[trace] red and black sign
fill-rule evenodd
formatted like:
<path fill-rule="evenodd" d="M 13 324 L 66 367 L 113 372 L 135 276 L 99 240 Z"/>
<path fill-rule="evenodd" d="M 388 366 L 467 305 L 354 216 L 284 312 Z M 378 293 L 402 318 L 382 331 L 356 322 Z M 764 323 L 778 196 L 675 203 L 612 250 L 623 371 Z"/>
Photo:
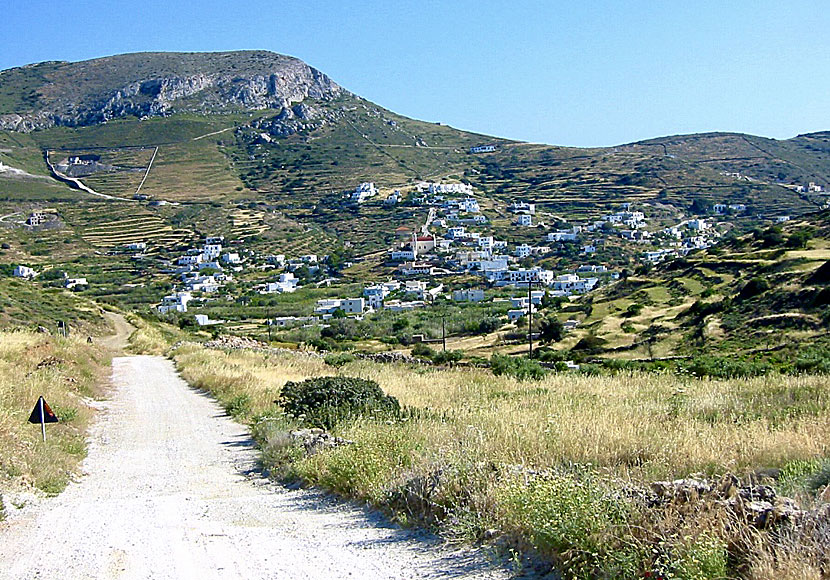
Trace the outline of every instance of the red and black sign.
<path fill-rule="evenodd" d="M 54 423 L 58 422 L 58 418 L 46 402 L 42 396 L 41 396 L 35 406 L 28 420 L 28 422 L 36 424 L 47 423 Z"/>

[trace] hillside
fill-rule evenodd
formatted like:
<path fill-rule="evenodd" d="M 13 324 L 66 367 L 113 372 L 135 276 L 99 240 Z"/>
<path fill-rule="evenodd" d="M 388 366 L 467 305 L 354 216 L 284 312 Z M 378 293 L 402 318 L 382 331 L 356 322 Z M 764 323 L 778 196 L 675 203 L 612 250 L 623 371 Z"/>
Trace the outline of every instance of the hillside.
<path fill-rule="evenodd" d="M 551 228 L 584 227 L 629 203 L 647 215 L 655 238 L 646 245 L 621 239 L 614 230 L 585 236 L 585 242 L 597 242 L 596 262 L 633 271 L 647 249 L 660 248 L 659 229 L 683 223 L 696 215 L 712 215 L 713 204 L 738 204 L 744 208 L 738 215 L 720 216 L 716 236 L 763 227 L 778 216 L 802 217 L 827 203 L 826 191 L 805 189 L 812 181 L 826 188 L 830 177 L 830 133 L 815 133 L 781 141 L 745 135 L 717 133 L 669 137 L 610 148 L 572 148 L 507 141 L 401 116 L 349 92 L 319 71 L 294 58 L 261 51 L 223 53 L 139 53 L 75 63 L 48 62 L 0 72 L 0 217 L 3 246 L 0 255 L 7 264 L 27 263 L 90 278 L 90 295 L 126 306 L 155 304 L 176 282 L 164 274 L 167 265 L 207 236 L 220 235 L 263 258 L 273 253 L 294 257 L 312 254 L 354 258 L 353 266 L 334 273 L 353 283 L 392 275 L 385 253 L 396 241 L 397 228 L 421 226 L 432 208 L 418 199 L 418 182 L 468 183 L 485 219 L 476 233 L 508 242 L 511 254 L 521 244 L 539 244 Z M 583 258 L 576 243 L 551 247 L 537 262 L 550 269 L 576 268 Z M 536 203 L 534 227 L 517 228 L 507 205 L 515 200 Z M 375 182 L 379 194 L 361 203 L 350 202 L 349 194 L 363 181 Z M 47 210 L 53 218 L 44 227 L 25 227 L 28 213 Z M 128 243 L 148 243 L 147 255 L 134 258 L 118 250 Z M 240 292 L 250 292 L 268 276 L 262 271 L 240 282 Z M 395 191 L 402 192 L 398 204 L 383 203 Z M 492 144 L 492 150 L 473 154 L 471 147 Z M 230 294 L 226 299 L 235 304 L 243 297 Z"/>
<path fill-rule="evenodd" d="M 826 348 L 830 288 L 830 215 L 825 211 L 782 226 L 759 227 L 745 235 L 730 235 L 718 245 L 652 268 L 643 266 L 617 282 L 565 309 L 558 317 L 580 319 L 579 329 L 562 345 L 579 350 L 578 341 L 584 338 L 582 354 L 643 361 L 689 357 L 718 353 L 726 375 L 731 364 L 737 369 L 741 361 L 760 364 L 759 371 L 769 362 L 790 365 L 794 360 L 807 356 L 811 348 Z"/>

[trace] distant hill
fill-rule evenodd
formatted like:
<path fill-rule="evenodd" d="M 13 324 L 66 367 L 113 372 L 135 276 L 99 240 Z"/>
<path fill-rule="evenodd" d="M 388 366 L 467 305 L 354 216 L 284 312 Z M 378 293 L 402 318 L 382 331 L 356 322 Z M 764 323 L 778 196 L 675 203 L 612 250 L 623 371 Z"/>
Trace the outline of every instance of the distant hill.
<path fill-rule="evenodd" d="M 730 235 L 715 247 L 699 251 L 652 268 L 643 266 L 561 313 L 560 318 L 576 318 L 582 322 L 569 341 L 572 346 L 581 338 L 593 337 L 596 352 L 606 356 L 633 359 L 644 359 L 699 355 L 707 352 L 735 360 L 794 360 L 812 346 L 826 347 L 830 338 L 827 333 L 830 312 L 830 213 L 823 211 L 780 225 L 760 227 L 745 235 Z"/>
<path fill-rule="evenodd" d="M 138 193 L 157 200 L 203 204 L 200 211 L 178 212 L 168 227 L 211 228 L 234 234 L 229 208 L 259 205 L 259 210 L 278 213 L 302 230 L 312 224 L 331 239 L 347 240 L 366 252 L 383 248 L 399 224 L 414 225 L 422 216 L 412 207 L 382 208 L 384 195 L 423 180 L 465 181 L 473 184 L 484 206 L 497 211 L 514 198 L 536 202 L 542 210 L 567 219 L 591 219 L 622 201 L 684 211 L 694 201 L 746 204 L 751 214 L 804 214 L 827 202 L 824 196 L 795 190 L 812 181 L 826 186 L 830 181 L 830 133 L 816 133 L 782 141 L 737 134 L 706 134 L 668 137 L 611 148 L 570 148 L 513 142 L 401 116 L 359 97 L 296 58 L 261 51 L 213 53 L 135 53 L 79 62 L 48 62 L 0 71 L 0 164 L 19 171 L 0 171 L 0 200 L 8 203 L 78 201 L 93 203 L 103 200 L 52 178 L 51 169 L 74 156 L 94 156 L 96 162 L 77 179 L 99 194 L 128 199 Z M 342 194 L 363 181 L 375 181 L 382 193 L 378 200 L 356 207 L 344 207 Z M 476 145 L 494 145 L 493 152 L 471 153 Z"/>

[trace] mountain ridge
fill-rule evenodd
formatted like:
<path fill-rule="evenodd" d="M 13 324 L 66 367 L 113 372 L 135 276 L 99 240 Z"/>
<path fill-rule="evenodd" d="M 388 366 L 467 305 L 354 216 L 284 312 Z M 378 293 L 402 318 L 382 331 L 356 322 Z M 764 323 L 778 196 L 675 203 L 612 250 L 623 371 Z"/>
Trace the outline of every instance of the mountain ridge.
<path fill-rule="evenodd" d="M 179 112 L 218 113 L 287 108 L 306 99 L 329 100 L 347 92 L 323 73 L 296 58 L 265 51 L 234 51 L 209 53 L 175 53 L 143 52 L 112 56 L 72 63 L 51 61 L 0 71 L 0 86 L 7 86 L 0 93 L 0 129 L 27 132 L 59 126 L 75 127 L 92 125 L 130 116 L 141 118 L 166 115 Z"/>

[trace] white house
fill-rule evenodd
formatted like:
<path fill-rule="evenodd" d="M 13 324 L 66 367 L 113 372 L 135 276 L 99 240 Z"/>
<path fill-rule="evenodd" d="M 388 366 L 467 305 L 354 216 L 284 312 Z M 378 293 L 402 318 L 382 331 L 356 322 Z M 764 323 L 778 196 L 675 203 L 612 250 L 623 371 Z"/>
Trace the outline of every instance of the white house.
<path fill-rule="evenodd" d="M 204 257 L 205 261 L 210 261 L 216 259 L 218 259 L 221 254 L 222 250 L 222 244 L 205 244 L 202 253 Z"/>
<path fill-rule="evenodd" d="M 470 154 L 477 154 L 495 152 L 497 146 L 493 145 L 481 145 L 479 146 L 475 146 L 470 148 Z"/>
<path fill-rule="evenodd" d="M 30 279 L 34 278 L 38 274 L 31 268 L 23 265 L 19 265 L 15 267 L 13 272 L 13 276 L 21 278 Z"/>
<path fill-rule="evenodd" d="M 365 309 L 365 301 L 362 297 L 360 298 L 332 299 L 322 299 L 317 301 L 317 305 L 315 309 L 315 314 L 332 314 L 339 309 L 348 314 L 362 314 Z"/>
<path fill-rule="evenodd" d="M 365 182 L 357 186 L 351 196 L 351 201 L 358 203 L 362 203 L 368 199 L 377 195 L 378 192 L 373 182 Z"/>
<path fill-rule="evenodd" d="M 607 272 L 607 267 L 603 265 L 580 265 L 576 271 L 579 272 L 602 273 Z"/>
<path fill-rule="evenodd" d="M 403 262 L 398 268 L 401 274 L 409 276 L 412 275 L 431 275 L 435 269 L 430 263 L 412 262 Z"/>
<path fill-rule="evenodd" d="M 410 247 L 406 247 L 406 248 L 395 250 L 390 251 L 389 258 L 392 261 L 413 261 L 417 256 L 416 252 Z"/>
<path fill-rule="evenodd" d="M 509 322 L 515 322 L 519 319 L 527 314 L 529 310 L 523 309 L 510 309 L 507 314 Z"/>
<path fill-rule="evenodd" d="M 571 231 L 557 231 L 546 234 L 546 241 L 551 242 L 576 241 L 578 238 L 578 233 Z"/>
<path fill-rule="evenodd" d="M 159 312 L 163 314 L 171 311 L 178 312 L 187 312 L 187 303 L 192 300 L 192 296 L 190 292 L 177 292 L 173 294 L 166 296 L 162 299 L 162 304 L 158 306 Z"/>
<path fill-rule="evenodd" d="M 263 294 L 276 293 L 292 293 L 298 288 L 298 281 L 292 273 L 289 272 L 280 274 L 278 281 L 267 283 L 264 290 L 259 293 Z"/>
<path fill-rule="evenodd" d="M 430 194 L 464 194 L 468 195 L 472 194 L 473 188 L 471 184 L 455 183 L 450 184 L 434 183 L 428 183 L 428 190 Z"/>
<path fill-rule="evenodd" d="M 775 222 L 778 223 L 782 223 L 786 222 L 790 220 L 790 216 L 786 215 L 782 215 L 784 216 L 778 216 L 775 218 Z"/>
<path fill-rule="evenodd" d="M 212 276 L 200 276 L 189 279 L 186 283 L 189 290 L 193 292 L 199 291 L 207 293 L 215 292 L 221 287 L 221 283 L 218 281 Z"/>
<path fill-rule="evenodd" d="M 526 244 L 522 244 L 517 246 L 514 253 L 516 257 L 520 258 L 524 258 L 530 256 L 532 252 L 532 247 Z"/>
<path fill-rule="evenodd" d="M 592 254 L 596 252 L 596 248 L 595 245 L 590 244 L 582 247 L 581 252 L 581 253 L 586 254 Z"/>
<path fill-rule="evenodd" d="M 181 266 L 192 266 L 200 264 L 205 260 L 203 254 L 196 254 L 194 255 L 188 255 L 182 256 L 177 259 L 177 264 Z"/>
<path fill-rule="evenodd" d="M 363 296 L 366 300 L 368 306 L 376 310 L 381 308 L 384 300 L 390 293 L 390 288 L 382 284 L 376 284 L 365 287 L 363 291 Z"/>
<path fill-rule="evenodd" d="M 672 258 L 677 257 L 677 253 L 675 250 L 667 249 L 660 249 L 660 250 L 644 252 L 643 257 L 644 260 L 653 264 L 658 263 L 668 258 Z"/>
<path fill-rule="evenodd" d="M 535 204 L 523 202 L 514 202 L 507 207 L 508 211 L 515 213 L 524 213 L 534 215 L 535 213 Z"/>
<path fill-rule="evenodd" d="M 242 260 L 241 259 L 238 253 L 227 253 L 222 256 L 222 262 L 228 264 L 240 264 Z"/>
<path fill-rule="evenodd" d="M 529 283 L 547 286 L 551 285 L 554 280 L 554 272 L 536 267 L 531 269 L 505 270 L 501 270 L 485 271 L 485 276 L 490 280 L 501 286 L 512 284 L 521 286 Z"/>
<path fill-rule="evenodd" d="M 427 304 L 422 301 L 410 301 L 393 300 L 384 302 L 384 309 L 396 312 L 407 311 L 423 307 Z"/>
<path fill-rule="evenodd" d="M 584 293 L 589 291 L 595 287 L 598 282 L 598 278 L 581 278 L 574 274 L 565 274 L 557 277 L 553 285 L 555 290 L 559 290 L 568 293 Z"/>
<path fill-rule="evenodd" d="M 472 198 L 466 198 L 460 202 L 459 207 L 461 210 L 470 213 L 476 213 L 480 212 L 480 207 L 476 199 Z"/>
<path fill-rule="evenodd" d="M 138 242 L 134 243 L 126 244 L 125 248 L 128 250 L 142 251 L 146 249 L 147 247 L 146 243 L 144 242 Z"/>
<path fill-rule="evenodd" d="M 518 214 L 516 220 L 516 225 L 529 227 L 533 225 L 532 222 L 532 214 Z"/>
<path fill-rule="evenodd" d="M 483 289 L 466 289 L 464 290 L 457 290 L 453 292 L 453 300 L 456 301 L 463 302 L 461 301 L 478 302 L 483 301 L 485 296 Z"/>
<path fill-rule="evenodd" d="M 701 231 L 705 230 L 709 228 L 709 224 L 707 223 L 705 219 L 692 219 L 694 220 L 689 220 L 687 224 L 689 228 L 694 230 Z"/>
<path fill-rule="evenodd" d="M 448 229 L 446 237 L 452 239 L 457 239 L 461 238 L 466 237 L 466 231 L 465 227 L 461 226 L 455 226 Z"/>
<path fill-rule="evenodd" d="M 224 320 L 211 320 L 208 315 L 202 314 L 197 314 L 193 316 L 199 326 L 207 326 L 221 324 Z"/>
<path fill-rule="evenodd" d="M 65 283 L 65 288 L 72 289 L 78 286 L 87 286 L 88 284 L 87 280 L 84 276 L 83 278 L 66 278 Z"/>

